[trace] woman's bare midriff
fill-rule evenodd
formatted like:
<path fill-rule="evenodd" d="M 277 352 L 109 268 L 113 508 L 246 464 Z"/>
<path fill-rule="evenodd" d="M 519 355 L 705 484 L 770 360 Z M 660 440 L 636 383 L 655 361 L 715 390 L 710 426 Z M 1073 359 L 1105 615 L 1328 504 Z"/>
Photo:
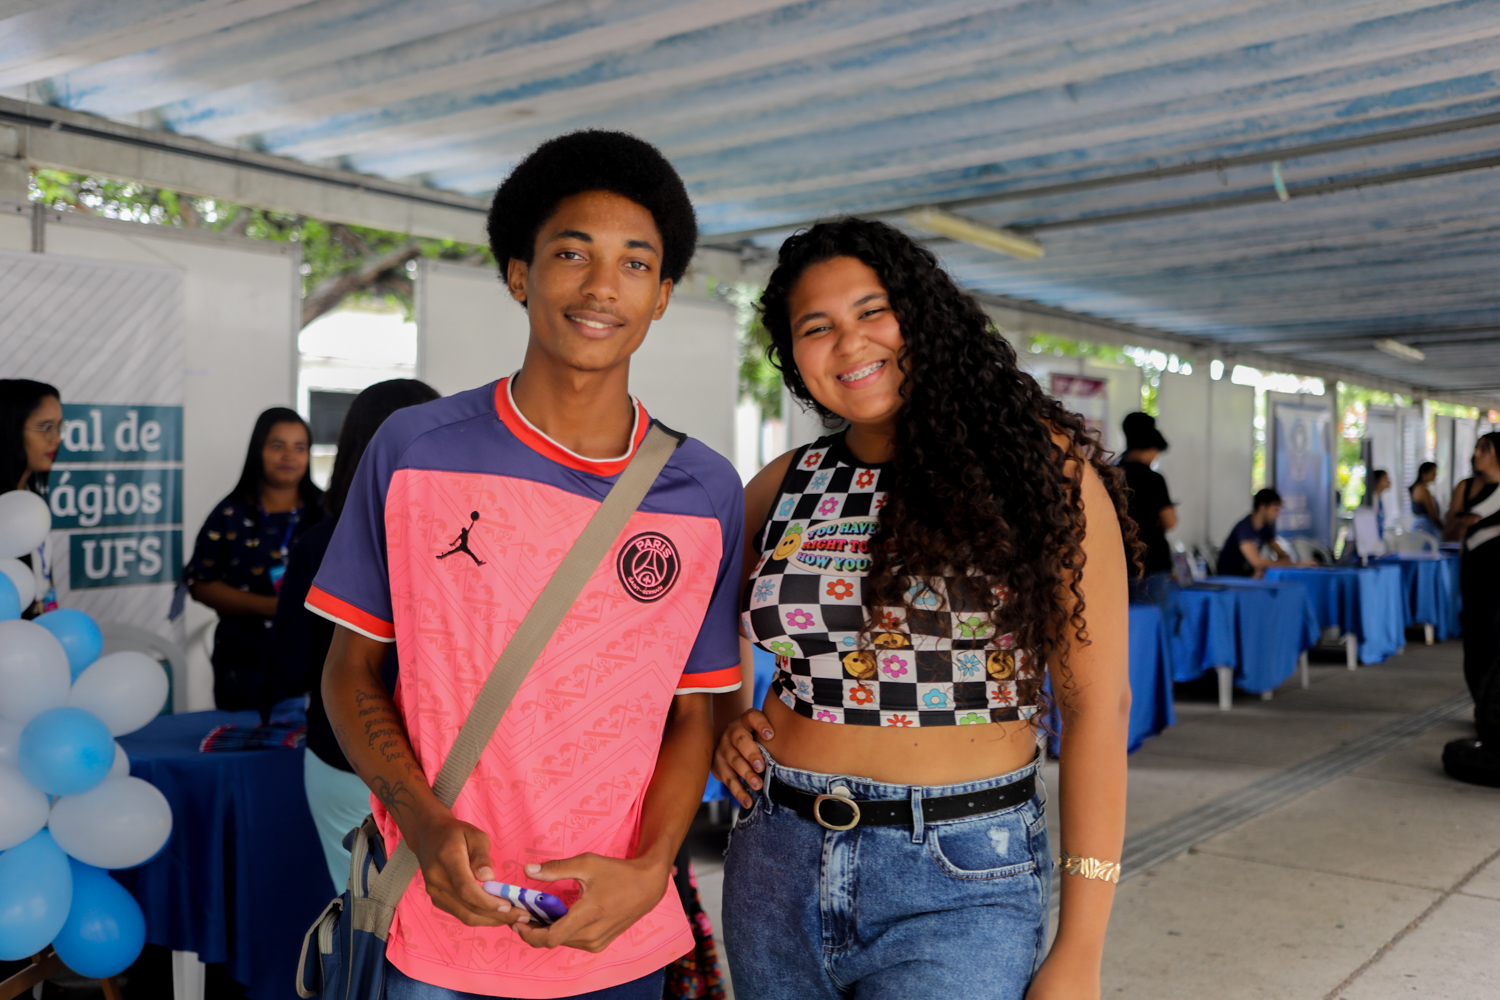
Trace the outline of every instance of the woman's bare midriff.
<path fill-rule="evenodd" d="M 818 722 L 795 713 L 770 692 L 763 707 L 775 736 L 769 742 L 757 736 L 779 765 L 797 769 L 867 778 L 882 783 L 913 785 L 947 785 L 979 780 L 1004 774 L 1030 763 L 1036 753 L 1034 728 L 1020 721 L 970 725 L 899 729 Z"/>

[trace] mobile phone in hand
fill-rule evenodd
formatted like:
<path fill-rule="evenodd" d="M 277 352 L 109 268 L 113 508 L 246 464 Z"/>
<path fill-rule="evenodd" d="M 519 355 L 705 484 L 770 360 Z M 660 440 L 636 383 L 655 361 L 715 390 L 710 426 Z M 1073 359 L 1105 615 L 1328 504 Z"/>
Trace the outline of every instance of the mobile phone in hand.
<path fill-rule="evenodd" d="M 558 920 L 568 912 L 568 906 L 558 897 L 548 893 L 491 880 L 483 883 L 482 888 L 492 895 L 502 898 L 523 909 L 530 914 L 536 925 L 547 926 Z"/>

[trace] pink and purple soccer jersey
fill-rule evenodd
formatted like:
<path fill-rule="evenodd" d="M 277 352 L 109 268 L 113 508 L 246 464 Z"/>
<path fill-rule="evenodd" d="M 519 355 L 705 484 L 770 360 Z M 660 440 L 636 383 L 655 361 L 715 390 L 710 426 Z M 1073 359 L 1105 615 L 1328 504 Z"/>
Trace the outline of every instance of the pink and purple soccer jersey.
<path fill-rule="evenodd" d="M 544 883 L 526 878 L 523 865 L 590 853 L 632 857 L 643 803 L 673 694 L 729 691 L 740 685 L 737 615 L 744 504 L 739 478 L 727 460 L 690 438 L 676 452 L 524 681 L 452 810 L 491 835 L 495 879 L 576 899 L 575 882 Z M 545 437 L 516 410 L 505 381 L 398 412 L 385 421 L 365 454 L 307 605 L 359 633 L 398 645 L 399 677 L 394 696 L 425 775 L 435 777 L 496 658 L 628 461 L 583 459 Z M 470 928 L 432 905 L 419 874 L 398 907 L 386 954 L 413 979 L 459 991 L 524 998 L 556 998 L 615 986 L 658 970 L 692 948 L 692 937 L 676 893 L 667 892 L 655 908 L 598 955 L 574 949 L 533 950 L 508 928 Z M 371 806 L 389 847 L 401 837 L 395 823 L 377 801 Z M 649 429 L 649 419 L 638 403 L 632 453 Z"/>

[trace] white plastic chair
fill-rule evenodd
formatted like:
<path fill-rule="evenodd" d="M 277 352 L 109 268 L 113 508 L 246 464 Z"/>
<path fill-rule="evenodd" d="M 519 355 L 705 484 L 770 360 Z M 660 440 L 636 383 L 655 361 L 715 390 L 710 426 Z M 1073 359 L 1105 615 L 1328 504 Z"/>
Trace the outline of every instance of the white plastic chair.
<path fill-rule="evenodd" d="M 1398 535 L 1387 534 L 1387 545 L 1397 552 L 1420 553 L 1437 553 L 1440 548 L 1440 540 L 1428 532 L 1416 529 L 1410 529 Z"/>
<path fill-rule="evenodd" d="M 140 626 L 117 622 L 102 622 L 99 627 L 103 637 L 103 654 L 124 651 L 139 651 L 165 664 L 168 673 L 172 713 L 187 711 L 186 679 L 187 675 L 187 655 L 175 642 Z"/>

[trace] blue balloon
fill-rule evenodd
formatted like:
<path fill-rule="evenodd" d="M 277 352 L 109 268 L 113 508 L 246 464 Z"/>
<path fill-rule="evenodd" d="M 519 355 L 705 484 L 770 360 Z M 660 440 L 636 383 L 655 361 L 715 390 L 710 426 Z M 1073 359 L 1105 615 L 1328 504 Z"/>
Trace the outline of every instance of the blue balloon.
<path fill-rule="evenodd" d="M 32 784 L 44 791 L 57 796 L 78 794 L 95 786 L 107 776 L 115 756 L 115 742 L 106 725 L 94 714 L 75 707 L 59 707 L 39 713 L 22 730 L 19 742 L 18 763 L 21 771 Z"/>
<path fill-rule="evenodd" d="M 12 961 L 27 958 L 42 951 L 62 928 L 68 916 L 73 890 L 73 879 L 68 857 L 55 842 L 48 830 L 44 829 L 32 837 L 0 855 L 0 960 Z"/>
<path fill-rule="evenodd" d="M 0 582 L 0 621 L 19 619 L 22 610 L 19 593 L 8 575 L 0 573 L 0 577 L 5 577 Z"/>
<path fill-rule="evenodd" d="M 47 629 L 59 640 L 67 655 L 72 677 L 75 681 L 84 669 L 98 659 L 102 651 L 103 639 L 101 631 L 91 616 L 79 610 L 68 608 L 62 608 L 45 613 L 34 619 L 35 623 Z M 4 598 L 0 597 L 0 607 Z"/>
<path fill-rule="evenodd" d="M 52 942 L 59 957 L 74 972 L 91 979 L 103 979 L 120 974 L 133 963 L 143 949 L 146 931 L 142 910 L 131 894 L 103 870 L 69 858 L 72 870 L 72 889 L 71 904 L 65 923 Z"/>

